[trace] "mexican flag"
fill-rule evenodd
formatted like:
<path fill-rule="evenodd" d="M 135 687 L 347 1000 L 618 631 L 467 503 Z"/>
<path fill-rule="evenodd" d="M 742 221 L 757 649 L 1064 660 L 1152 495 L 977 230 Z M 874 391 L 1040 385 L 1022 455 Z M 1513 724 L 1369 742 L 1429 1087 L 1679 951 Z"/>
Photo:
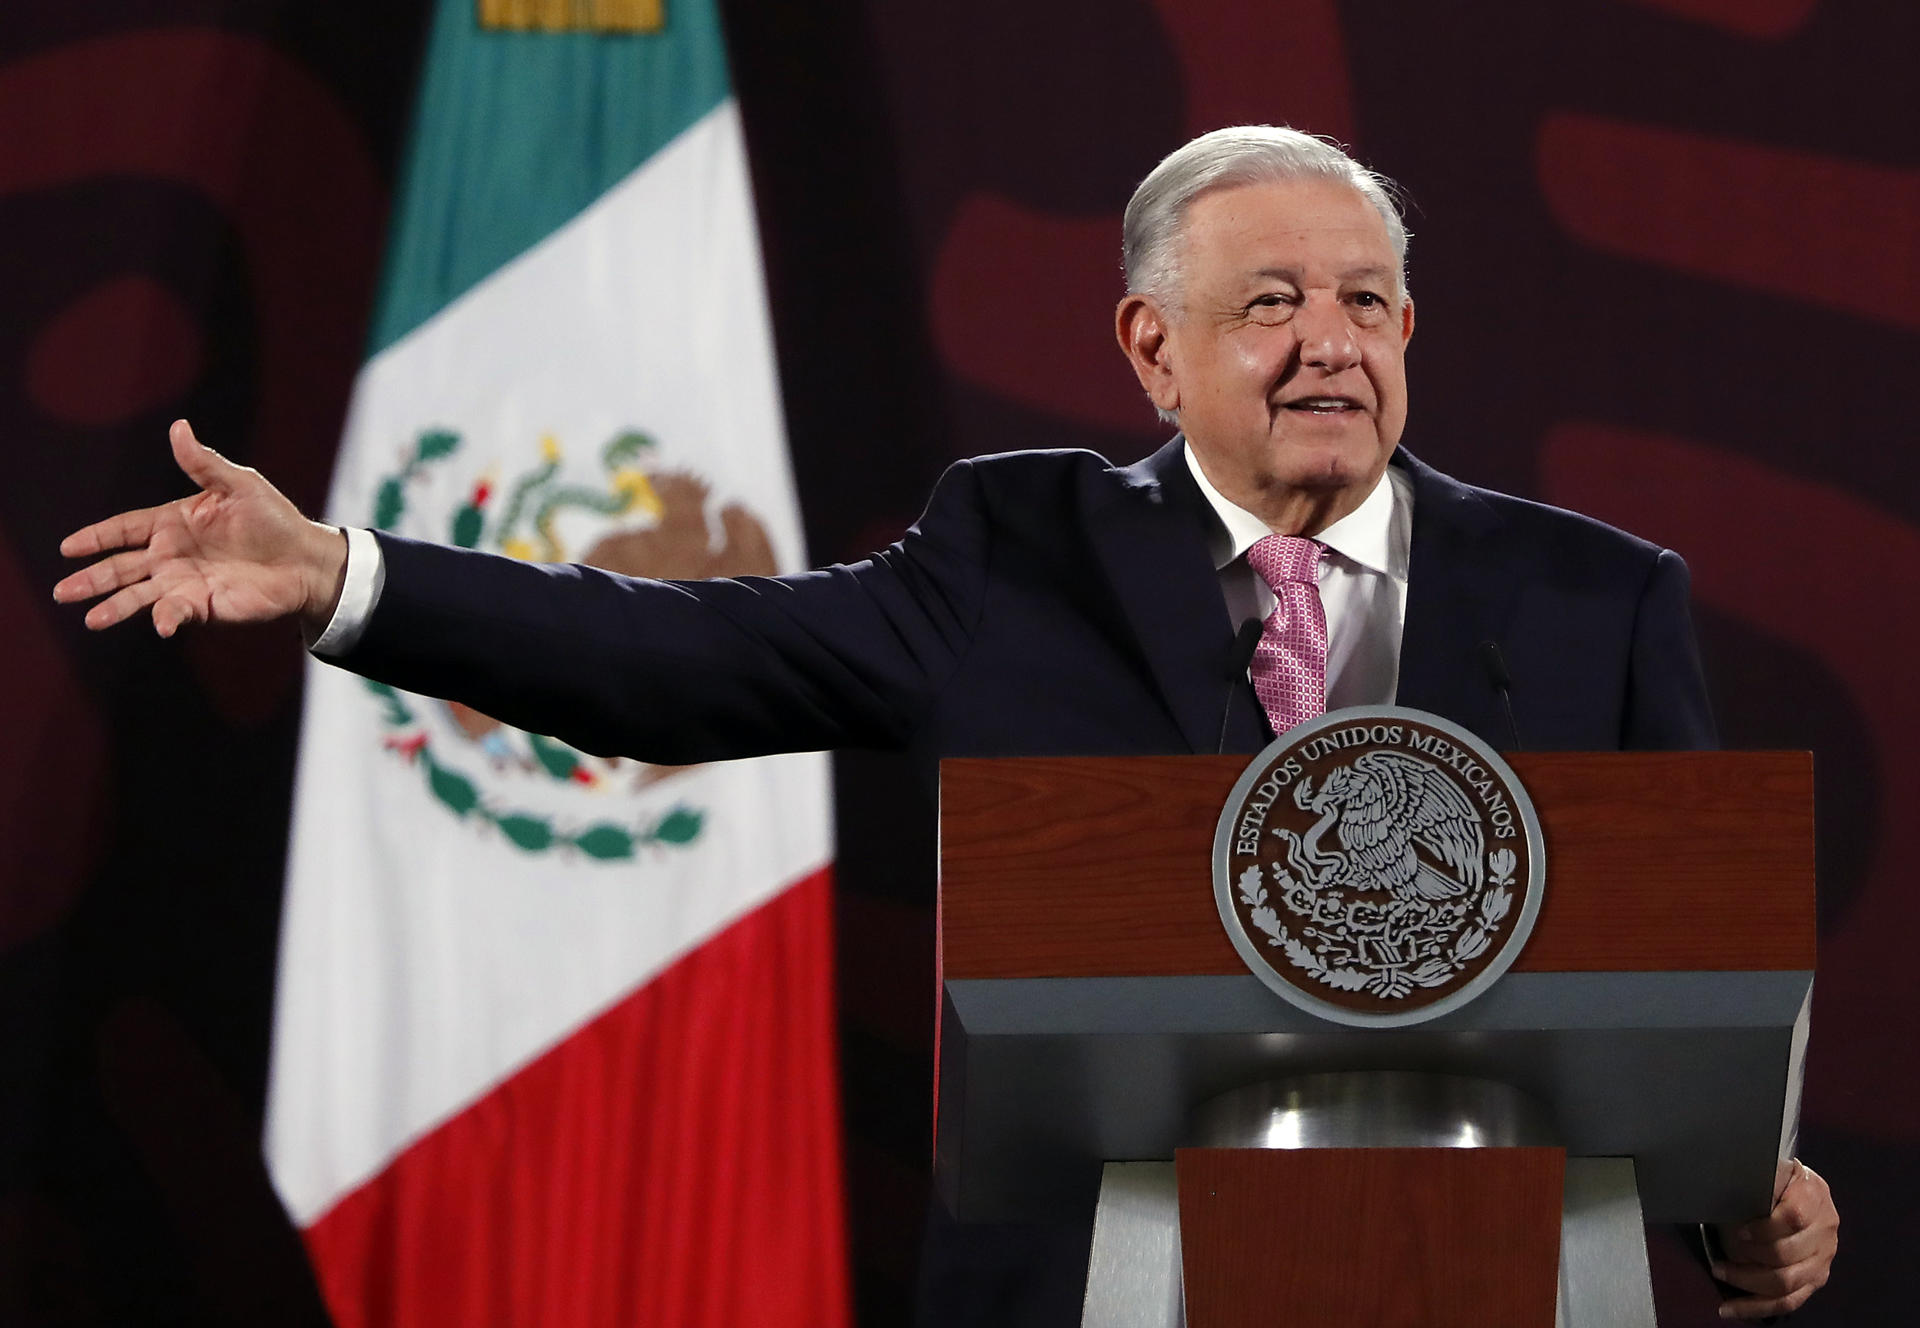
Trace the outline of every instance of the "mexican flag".
<path fill-rule="evenodd" d="M 269 1166 L 339 1325 L 835 1325 L 848 1321 L 830 963 L 830 781 L 819 754 L 676 768 L 597 758 L 473 711 L 314 665 L 309 676 L 287 881 L 267 1130 Z M 807 565 L 788 462 L 742 136 L 713 0 L 542 0 L 440 0 L 368 361 L 358 383 L 329 501 L 329 520 L 538 560 L 586 562 L 637 576 L 701 577 L 797 570 Z"/>

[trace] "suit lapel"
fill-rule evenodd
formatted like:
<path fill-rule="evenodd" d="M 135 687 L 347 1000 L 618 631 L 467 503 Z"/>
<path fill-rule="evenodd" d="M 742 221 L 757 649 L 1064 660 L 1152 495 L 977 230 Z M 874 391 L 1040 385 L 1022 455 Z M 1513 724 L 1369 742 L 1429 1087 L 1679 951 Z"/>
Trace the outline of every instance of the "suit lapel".
<path fill-rule="evenodd" d="M 1122 481 L 1112 500 L 1088 512 L 1094 551 L 1165 703 L 1192 751 L 1216 751 L 1230 690 L 1236 685 L 1227 749 L 1254 750 L 1271 736 L 1243 679 L 1230 684 L 1226 674 L 1234 635 L 1206 545 L 1207 507 L 1185 464 L 1183 439 L 1176 438 L 1149 458 L 1113 473 Z M 1479 650 L 1481 641 L 1503 642 L 1520 582 L 1502 518 L 1474 491 L 1402 451 L 1394 459 L 1413 480 L 1414 504 L 1406 613 L 1396 703 L 1453 718 L 1497 745 L 1505 745 L 1507 727 Z"/>
<path fill-rule="evenodd" d="M 1396 703 L 1453 718 L 1501 747 L 1509 737 L 1497 694 L 1479 649 L 1483 641 L 1503 642 L 1513 611 L 1521 569 L 1511 556 L 1504 521 L 1475 491 L 1428 467 L 1402 450 L 1395 459 L 1413 479 L 1414 501 L 1407 605 Z"/>
<path fill-rule="evenodd" d="M 1186 466 L 1183 439 L 1177 438 L 1137 465 L 1114 471 L 1122 485 L 1111 501 L 1089 512 L 1090 535 L 1099 561 L 1167 708 L 1193 751 L 1215 752 L 1229 691 L 1226 671 L 1233 637 L 1216 571 L 1207 552 L 1205 501 Z"/>

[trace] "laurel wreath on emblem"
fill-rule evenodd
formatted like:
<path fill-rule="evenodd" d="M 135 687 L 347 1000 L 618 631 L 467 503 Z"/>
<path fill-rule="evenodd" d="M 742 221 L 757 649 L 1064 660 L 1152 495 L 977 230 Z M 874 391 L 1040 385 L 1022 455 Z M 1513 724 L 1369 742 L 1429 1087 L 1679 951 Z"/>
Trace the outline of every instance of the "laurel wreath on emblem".
<path fill-rule="evenodd" d="M 1396 752 L 1374 751 L 1328 773 L 1318 787 L 1304 777 L 1294 789 L 1295 806 L 1321 817 L 1304 835 L 1283 827 L 1270 831 L 1286 843 L 1287 861 L 1247 866 L 1235 880 L 1250 923 L 1309 977 L 1336 990 L 1369 993 L 1385 1001 L 1449 983 L 1486 950 L 1512 910 L 1517 856 L 1511 848 L 1485 849 L 1480 817 L 1466 797 L 1431 764 Z M 1324 848 L 1319 840 L 1333 830 L 1342 848 Z"/>
<path fill-rule="evenodd" d="M 679 848 L 695 843 L 704 827 L 704 813 L 680 803 L 658 816 L 633 824 L 604 819 L 581 826 L 564 826 L 537 812 L 505 806 L 484 794 L 481 783 L 437 751 L 430 732 L 420 723 L 407 695 L 383 683 L 362 678 L 363 686 L 379 700 L 388 736 L 383 745 L 424 773 L 430 794 L 459 818 L 494 827 L 510 842 L 527 851 L 571 850 L 602 861 L 627 860 L 648 846 Z M 553 523 L 560 511 L 575 506 L 607 515 L 657 507 L 645 475 L 630 463 L 653 443 L 646 435 L 628 431 L 611 440 L 601 455 L 611 480 L 605 492 L 556 484 L 560 458 L 556 443 L 544 440 L 542 464 L 515 482 L 504 510 L 492 527 L 496 540 L 509 556 L 557 560 L 562 556 Z M 451 458 L 461 447 L 460 435 L 439 429 L 421 432 L 400 471 L 383 478 L 377 488 L 372 525 L 377 530 L 391 530 L 407 514 L 407 490 L 431 465 Z M 581 754 L 562 742 L 526 733 L 527 765 L 549 778 L 573 785 L 597 782 Z M 462 548 L 476 548 L 489 527 L 487 512 L 494 491 L 492 481 L 483 477 L 451 519 L 448 542 Z"/>

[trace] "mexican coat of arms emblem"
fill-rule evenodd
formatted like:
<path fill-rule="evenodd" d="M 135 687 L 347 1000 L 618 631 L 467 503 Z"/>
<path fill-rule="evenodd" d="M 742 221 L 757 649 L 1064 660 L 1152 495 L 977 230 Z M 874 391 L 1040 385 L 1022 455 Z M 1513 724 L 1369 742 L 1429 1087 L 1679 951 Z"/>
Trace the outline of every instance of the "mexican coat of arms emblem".
<path fill-rule="evenodd" d="M 1524 789 L 1505 762 L 1474 735 L 1438 716 L 1389 706 L 1336 711 L 1288 731 L 1257 758 L 1237 785 L 1218 824 L 1214 858 L 1216 898 L 1230 938 L 1256 975 L 1288 1001 L 1326 1018 L 1346 1024 L 1403 1025 L 1437 1017 L 1480 994 L 1517 958 L 1539 910 L 1544 859 L 1538 822 Z"/>

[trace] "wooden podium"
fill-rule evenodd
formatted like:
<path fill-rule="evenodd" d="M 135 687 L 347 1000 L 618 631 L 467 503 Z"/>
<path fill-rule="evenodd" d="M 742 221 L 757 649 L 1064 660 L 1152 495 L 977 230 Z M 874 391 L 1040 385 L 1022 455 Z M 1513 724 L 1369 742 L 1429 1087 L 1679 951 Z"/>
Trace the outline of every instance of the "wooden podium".
<path fill-rule="evenodd" d="M 1547 847 L 1546 897 L 1530 940 L 1511 970 L 1474 1002 L 1414 1028 L 1359 1029 L 1331 1024 L 1282 1001 L 1249 972 L 1224 933 L 1214 896 L 1209 856 L 1220 810 L 1248 757 L 962 759 L 944 763 L 941 799 L 940 980 L 935 1179 L 945 1202 L 960 1220 L 1083 1219 L 1101 1205 L 1087 1323 L 1150 1324 L 1236 1325 L 1329 1323 L 1518 1325 L 1651 1323 L 1638 1222 L 1743 1221 L 1769 1208 L 1776 1164 L 1793 1143 L 1814 958 L 1812 769 L 1808 753 L 1519 753 L 1506 758 L 1534 800 Z M 1384 1071 L 1450 1076 L 1505 1087 L 1544 1110 L 1554 1140 L 1520 1148 L 1193 1148 L 1201 1106 L 1247 1086 L 1317 1075 Z M 1575 1234 L 1588 1230 L 1580 1193 L 1609 1209 L 1614 1253 L 1637 1259 L 1640 1287 L 1621 1294 L 1615 1272 L 1582 1281 Z"/>

